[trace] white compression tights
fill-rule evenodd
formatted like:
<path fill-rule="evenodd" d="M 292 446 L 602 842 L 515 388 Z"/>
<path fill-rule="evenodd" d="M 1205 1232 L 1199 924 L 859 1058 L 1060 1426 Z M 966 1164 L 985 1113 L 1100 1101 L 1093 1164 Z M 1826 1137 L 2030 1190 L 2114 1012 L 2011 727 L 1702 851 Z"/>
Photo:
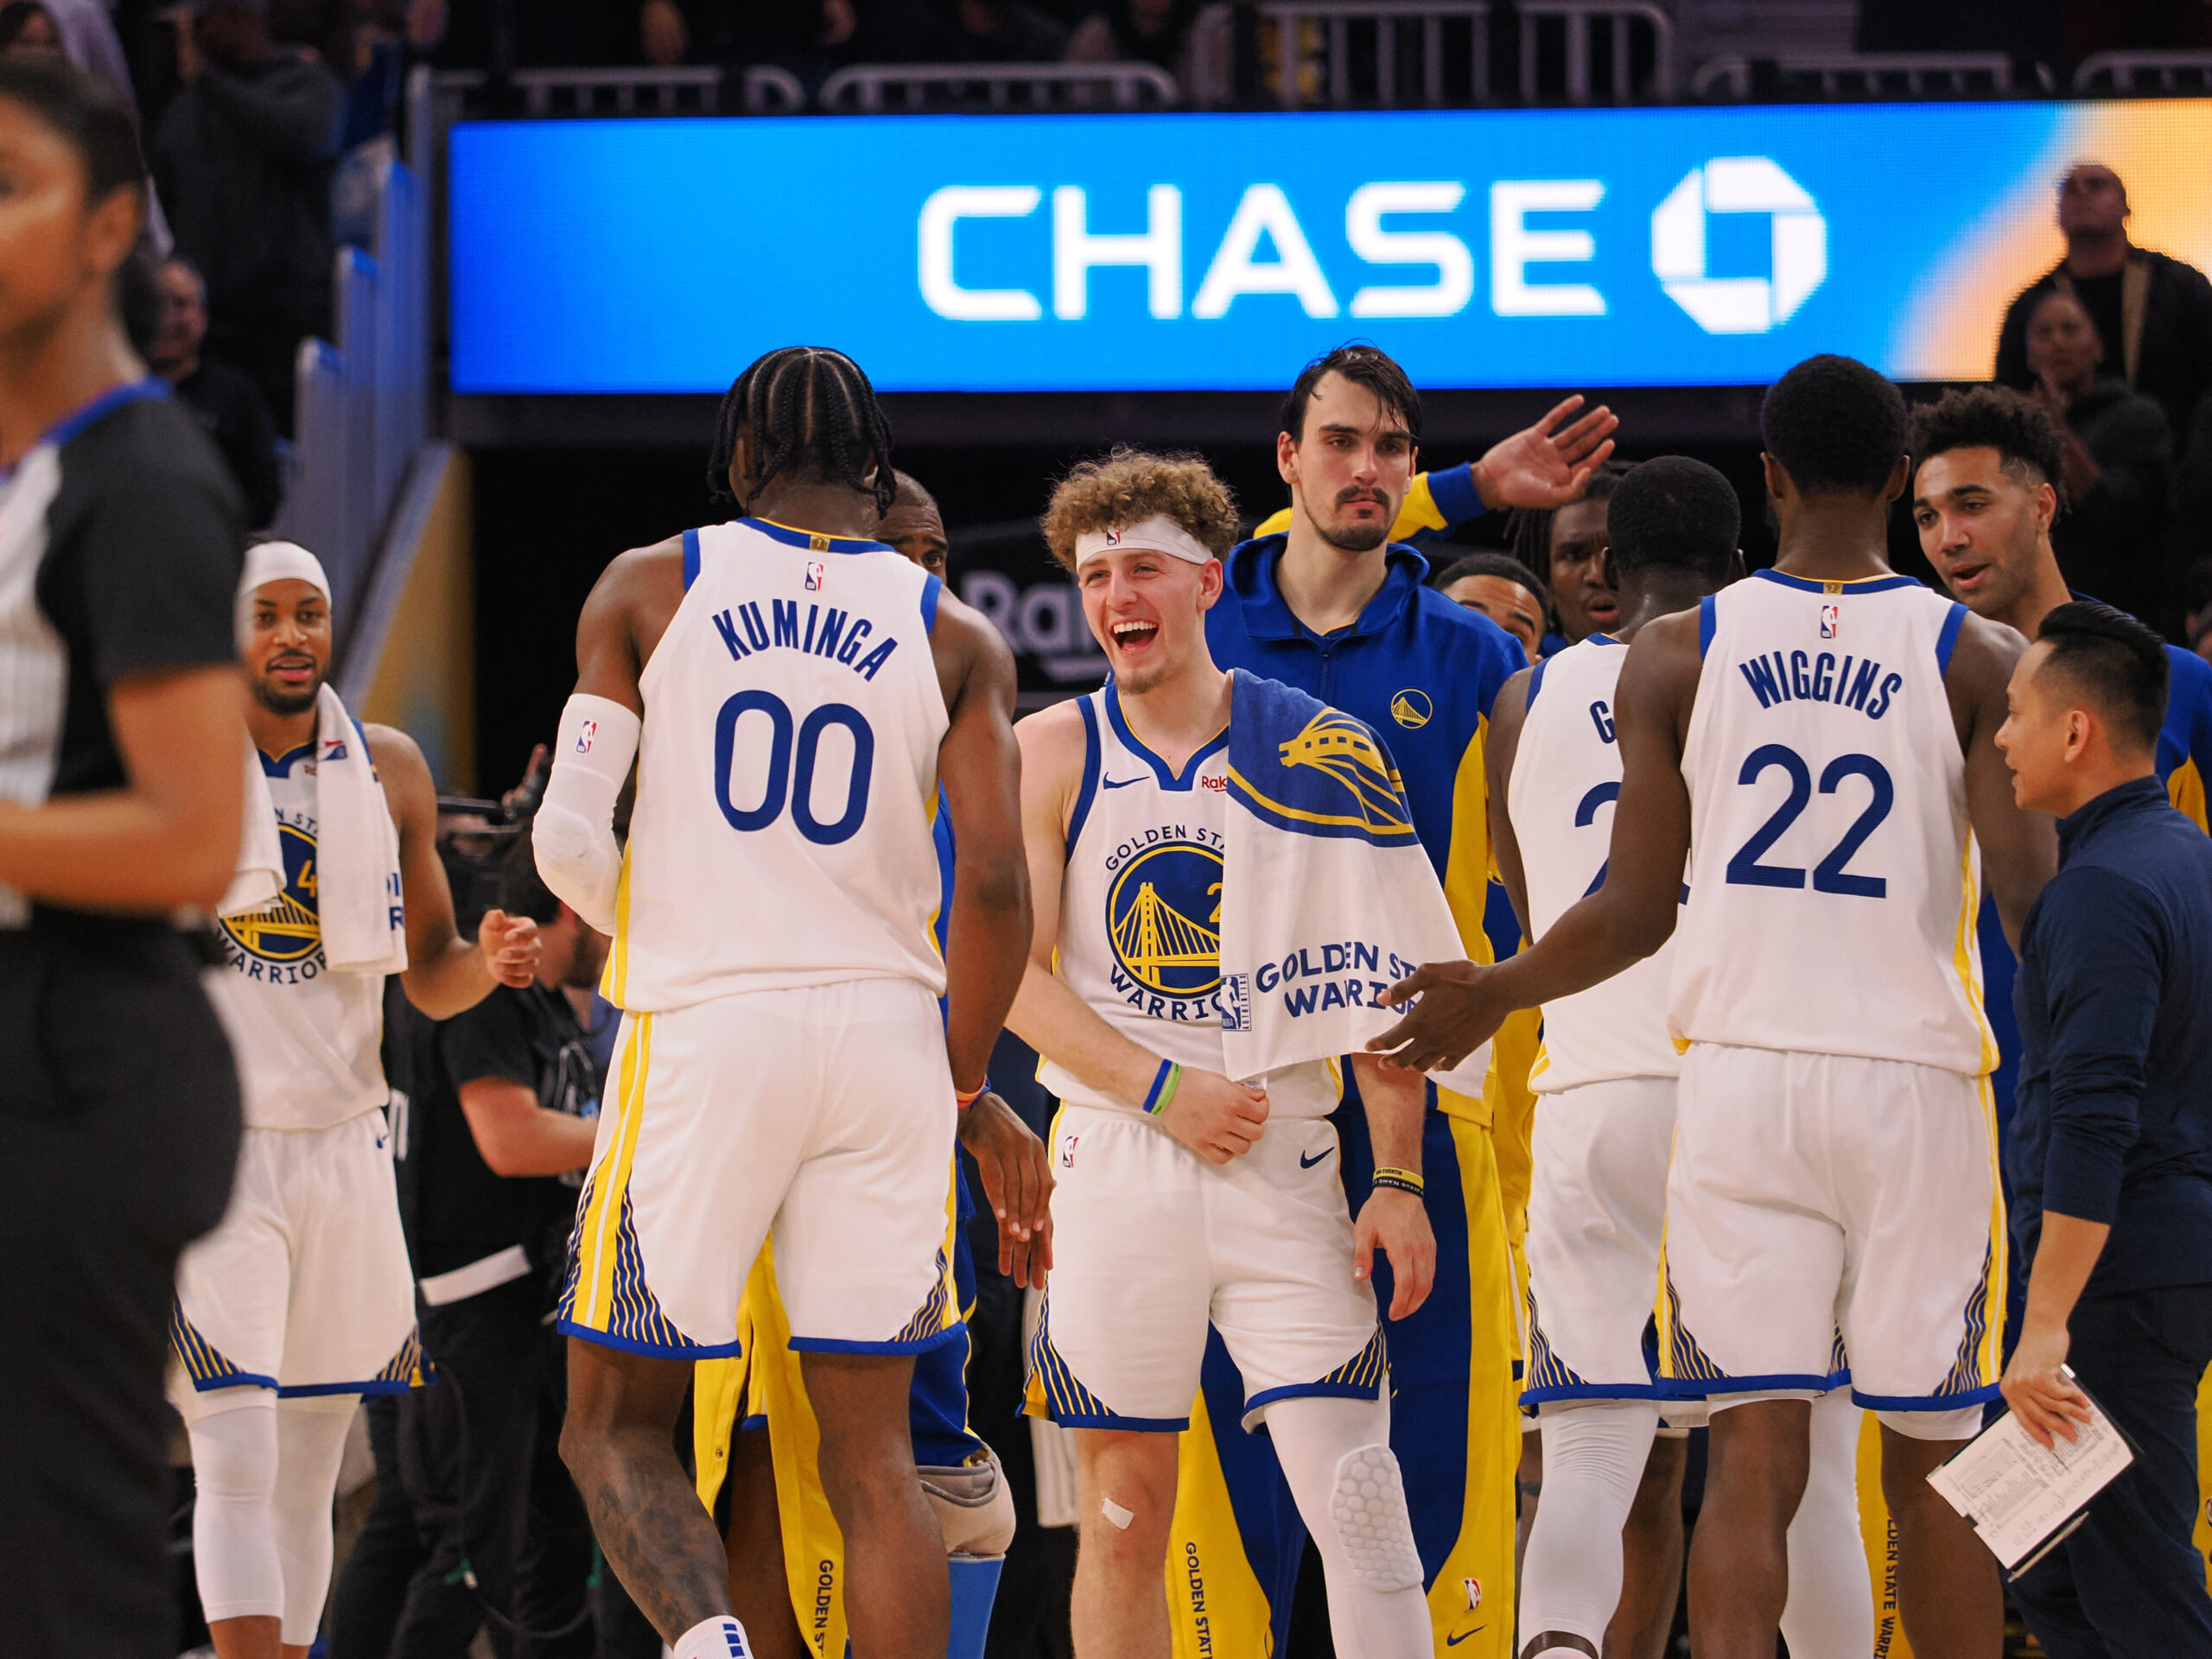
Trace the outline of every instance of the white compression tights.
<path fill-rule="evenodd" d="M 1298 1396 L 1268 1405 L 1265 1420 L 1281 1466 L 1324 1562 L 1335 1650 L 1341 1659 L 1427 1659 L 1434 1642 L 1400 1476 L 1388 1453 L 1389 1416 L 1388 1401 Z M 1377 1454 L 1358 1460 L 1370 1485 L 1395 1486 L 1397 1498 L 1363 1505 L 1374 1520 L 1340 1524 L 1339 1473 L 1349 1454 L 1368 1448 Z"/>
<path fill-rule="evenodd" d="M 210 1621 L 245 1617 L 279 1617 L 285 1645 L 308 1645 L 318 1630 L 333 1567 L 332 1506 L 348 1425 L 359 1401 L 353 1394 L 279 1400 L 266 1389 L 253 1388 L 196 1396 L 187 1412 L 197 1491 L 193 1529 L 196 1576 L 206 1618 Z"/>
<path fill-rule="evenodd" d="M 1648 1459 L 1660 1412 L 1653 1402 L 1605 1402 L 1544 1407 L 1541 1418 L 1544 1459 L 1544 1491 L 1522 1567 L 1521 1640 L 1554 1630 L 1578 1637 L 1599 1651 L 1621 1593 L 1624 1560 L 1618 1542 Z M 1873 1647 L 1873 1611 L 1857 1507 L 1856 1459 L 1860 1414 L 1844 1389 L 1813 1402 L 1808 1479 L 1788 1535 L 1789 1594 L 1782 1626 L 1794 1659 L 1862 1659 Z M 1538 1652 L 1579 1652 L 1562 1644 Z"/>

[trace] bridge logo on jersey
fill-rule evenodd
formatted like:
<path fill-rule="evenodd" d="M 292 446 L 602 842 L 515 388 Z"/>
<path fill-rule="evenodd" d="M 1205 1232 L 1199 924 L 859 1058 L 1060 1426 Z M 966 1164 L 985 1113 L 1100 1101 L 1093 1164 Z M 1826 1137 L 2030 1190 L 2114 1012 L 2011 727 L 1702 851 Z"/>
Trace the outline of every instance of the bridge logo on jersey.
<path fill-rule="evenodd" d="M 1410 729 L 1419 729 L 1427 725 L 1433 716 L 1433 702 L 1427 694 L 1416 688 L 1399 690 L 1393 697 L 1389 706 L 1393 719 L 1402 727 Z"/>
<path fill-rule="evenodd" d="M 279 837 L 285 864 L 285 887 L 269 907 L 248 914 L 223 918 L 220 925 L 226 937 L 249 957 L 276 966 L 299 964 L 319 956 L 321 946 L 315 868 L 316 842 L 312 835 L 291 824 L 279 823 Z"/>
<path fill-rule="evenodd" d="M 1107 893 L 1108 931 L 1116 964 L 1138 986 L 1160 995 L 1180 998 L 1208 995 L 1220 986 L 1220 918 L 1224 861 L 1220 850 L 1192 842 L 1171 840 L 1136 854 L 1120 871 Z"/>

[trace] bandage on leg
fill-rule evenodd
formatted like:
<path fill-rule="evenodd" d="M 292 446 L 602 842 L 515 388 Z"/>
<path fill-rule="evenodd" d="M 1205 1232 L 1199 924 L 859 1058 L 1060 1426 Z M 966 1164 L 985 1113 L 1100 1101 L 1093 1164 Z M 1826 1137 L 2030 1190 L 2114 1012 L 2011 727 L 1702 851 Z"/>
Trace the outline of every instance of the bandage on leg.
<path fill-rule="evenodd" d="M 1285 1477 L 1323 1560 L 1328 1589 L 1332 1637 L 1339 1659 L 1425 1659 L 1434 1643 L 1400 1467 L 1389 1446 L 1388 1401 L 1295 1396 L 1268 1404 L 1264 1418 Z"/>
<path fill-rule="evenodd" d="M 1523 1659 L 1544 1653 L 1598 1653 L 1620 1599 L 1624 1573 L 1621 1535 L 1642 1480 L 1659 1421 L 1659 1406 L 1652 1401 L 1546 1402 L 1540 1415 L 1545 1472 L 1542 1500 L 1529 1536 L 1522 1569 L 1520 1612 Z"/>

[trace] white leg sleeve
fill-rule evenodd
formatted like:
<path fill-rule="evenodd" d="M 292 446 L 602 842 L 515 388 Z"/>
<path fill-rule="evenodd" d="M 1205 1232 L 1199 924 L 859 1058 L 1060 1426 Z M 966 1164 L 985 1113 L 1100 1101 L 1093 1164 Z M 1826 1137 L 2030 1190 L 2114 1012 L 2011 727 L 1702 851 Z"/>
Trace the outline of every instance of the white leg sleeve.
<path fill-rule="evenodd" d="M 271 1511 L 276 1549 L 282 1564 L 283 1592 L 282 1641 L 288 1645 L 311 1645 L 320 1627 L 333 1567 L 333 1505 L 346 1433 L 359 1397 L 350 1395 L 282 1399 L 276 1410 L 277 1476 Z"/>
<path fill-rule="evenodd" d="M 1427 1659 L 1434 1643 L 1400 1470 L 1389 1446 L 1388 1399 L 1371 1401 L 1329 1397 L 1295 1397 L 1270 1403 L 1264 1417 L 1281 1468 L 1324 1561 L 1335 1649 L 1340 1659 Z"/>
<path fill-rule="evenodd" d="M 1812 1405 L 1809 1469 L 1805 1491 L 1788 1534 L 1789 1587 L 1782 1628 L 1793 1659 L 1863 1659 L 1874 1649 L 1875 1615 L 1858 1504 L 1857 1457 L 1863 1414 L 1845 1387 L 1821 1397 Z"/>
<path fill-rule="evenodd" d="M 191 1402 L 219 1408 L 190 1412 L 188 1420 L 196 1486 L 194 1526 L 194 1570 L 205 1617 L 211 1622 L 245 1617 L 283 1617 L 284 1578 L 271 1509 L 280 1469 L 276 1396 L 265 1388 L 226 1389 Z"/>
<path fill-rule="evenodd" d="M 1587 1643 L 1588 1653 L 1598 1654 L 1620 1599 L 1624 1578 L 1623 1531 L 1641 1483 L 1657 1429 L 1661 1408 L 1656 1401 L 1546 1402 L 1540 1413 L 1544 1470 L 1542 1497 L 1529 1537 L 1521 1574 L 1520 1632 L 1529 1654 L 1581 1652 L 1569 1641 L 1535 1646 L 1537 1638 L 1554 1633 Z"/>

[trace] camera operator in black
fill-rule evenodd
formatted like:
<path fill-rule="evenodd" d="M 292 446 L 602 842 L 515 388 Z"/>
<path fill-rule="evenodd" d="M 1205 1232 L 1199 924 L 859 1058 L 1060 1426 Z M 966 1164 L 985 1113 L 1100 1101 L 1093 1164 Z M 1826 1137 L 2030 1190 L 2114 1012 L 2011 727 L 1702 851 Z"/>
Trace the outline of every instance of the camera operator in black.
<path fill-rule="evenodd" d="M 591 1655 L 594 1636 L 583 1606 L 593 1550 L 589 1522 L 556 1450 L 563 1404 L 562 1342 L 549 1321 L 582 1173 L 591 1156 L 601 1081 L 589 1039 L 591 995 L 607 944 L 538 880 L 526 823 L 500 859 L 497 903 L 538 921 L 545 948 L 537 983 L 524 989 L 503 988 L 461 1017 L 417 1027 L 403 1198 L 421 1295 L 422 1339 L 440 1381 L 401 1415 L 401 1461 L 431 1553 L 415 1574 L 391 1649 L 397 1659 L 462 1654 L 479 1624 L 489 1624 L 498 1650 L 546 1656 Z"/>

